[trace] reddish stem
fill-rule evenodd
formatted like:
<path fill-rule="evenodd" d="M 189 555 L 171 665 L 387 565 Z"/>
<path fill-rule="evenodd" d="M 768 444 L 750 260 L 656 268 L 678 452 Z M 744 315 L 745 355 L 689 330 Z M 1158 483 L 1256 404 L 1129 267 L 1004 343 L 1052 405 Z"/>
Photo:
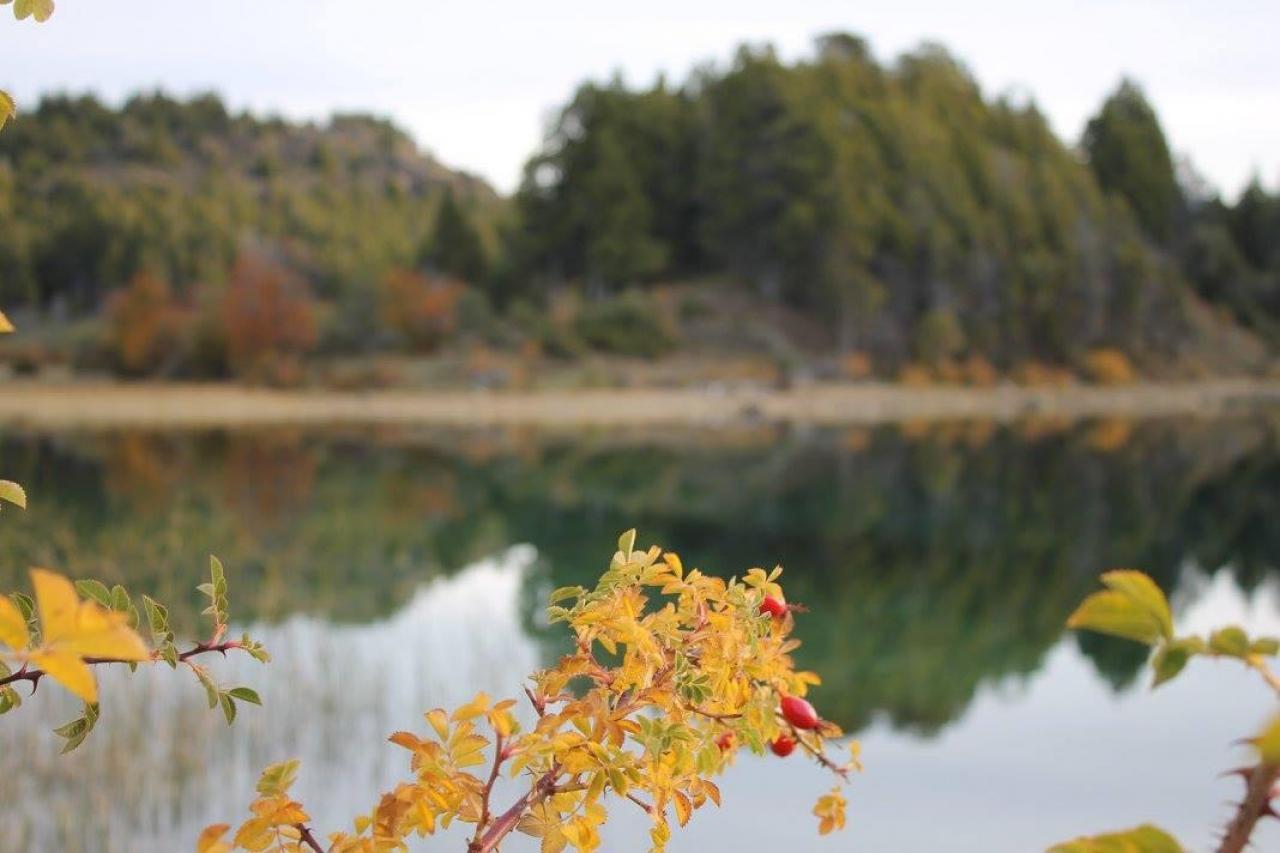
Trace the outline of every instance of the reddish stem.
<path fill-rule="evenodd" d="M 1246 783 L 1245 797 L 1238 806 L 1218 849 L 1218 853 L 1240 853 L 1248 847 L 1250 839 L 1257 822 L 1263 817 L 1273 813 L 1270 804 L 1273 786 L 1280 773 L 1280 765 L 1261 763 L 1255 766 L 1238 771 Z"/>
<path fill-rule="evenodd" d="M 228 641 L 220 643 L 202 642 L 189 650 L 178 655 L 177 660 L 182 663 L 195 656 L 210 652 L 217 652 L 225 655 L 228 650 L 240 648 L 240 643 L 235 641 Z M 47 673 L 37 668 L 31 669 L 24 665 L 20 670 L 0 679 L 0 687 L 16 682 L 23 681 L 31 681 L 33 693 L 41 678 Z M 86 664 L 95 665 L 119 663 L 136 663 L 140 661 L 130 661 L 117 658 L 97 657 L 86 657 L 82 659 Z M 150 661 L 154 662 L 160 659 L 154 655 Z"/>
<path fill-rule="evenodd" d="M 468 853 L 492 853 L 505 836 L 515 829 L 519 821 L 526 811 L 539 803 L 555 791 L 555 779 L 559 776 L 560 766 L 556 763 L 534 783 L 530 790 L 523 795 L 495 820 L 488 830 L 478 839 L 472 841 L 468 846 Z"/>

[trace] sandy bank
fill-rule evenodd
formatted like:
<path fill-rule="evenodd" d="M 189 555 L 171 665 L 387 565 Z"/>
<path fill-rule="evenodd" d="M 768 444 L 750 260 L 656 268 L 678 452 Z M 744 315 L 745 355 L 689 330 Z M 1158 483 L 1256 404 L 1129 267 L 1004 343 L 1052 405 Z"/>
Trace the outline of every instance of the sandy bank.
<path fill-rule="evenodd" d="M 1121 388 L 1082 387 L 1048 388 L 911 388 L 889 385 L 818 385 L 783 391 L 658 389 L 513 392 L 463 392 L 384 390 L 361 392 L 253 389 L 229 385 L 159 384 L 83 384 L 51 385 L 14 382 L 0 386 L 0 422 L 38 426 L 104 428 L 146 426 L 180 428 L 298 424 L 416 423 L 447 426 L 488 425 L 525 425 L 546 427 L 680 425 L 707 426 L 753 420 L 822 424 L 869 424 L 911 420 L 980 418 L 1006 421 L 1034 415 L 1065 418 L 1116 417 L 1210 416 L 1244 409 L 1280 406 L 1280 381 L 1217 380 L 1197 383 L 1135 385 Z"/>

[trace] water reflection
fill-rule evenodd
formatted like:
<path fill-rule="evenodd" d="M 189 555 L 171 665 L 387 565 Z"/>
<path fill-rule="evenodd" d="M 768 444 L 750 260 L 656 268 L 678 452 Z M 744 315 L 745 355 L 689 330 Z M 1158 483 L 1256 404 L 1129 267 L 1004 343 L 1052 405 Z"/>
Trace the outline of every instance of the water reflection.
<path fill-rule="evenodd" d="M 423 710 L 465 702 L 476 690 L 511 695 L 540 661 L 539 651 L 520 625 L 520 593 L 532 565 L 534 549 L 523 545 L 422 587 L 392 616 L 362 626 L 338 625 L 301 613 L 276 624 L 249 626 L 275 655 L 269 675 L 242 655 L 208 663 L 223 684 L 251 684 L 261 692 L 266 709 L 245 708 L 232 729 L 206 707 L 203 692 L 188 673 L 159 669 L 104 673 L 102 725 L 71 758 L 60 758 L 45 722 L 76 717 L 79 707 L 65 692 L 43 687 L 21 710 L 26 720 L 6 719 L 5 750 L 0 756 L 0 798 L 10 816 L 0 823 L 0 850 L 90 850 L 169 851 L 188 849 L 202 826 L 241 814 L 262 765 L 294 756 L 304 757 L 307 769 L 297 788 L 315 815 L 353 815 L 406 773 L 405 752 L 385 742 L 390 731 L 422 727 Z"/>
<path fill-rule="evenodd" d="M 1216 598 L 1204 578 L 1231 585 L 1240 615 L 1265 620 L 1277 612 L 1269 591 L 1279 547 L 1280 449 L 1273 421 L 1244 419 L 1182 422 L 910 425 L 904 429 L 797 431 L 765 426 L 724 433 L 538 435 L 523 431 L 449 433 L 405 428 L 324 433 L 291 430 L 196 434 L 8 434 L 0 442 L 5 474 L 28 483 L 33 507 L 0 523 L 0 581 L 8 588 L 26 584 L 21 569 L 33 562 L 122 582 L 172 603 L 176 622 L 195 625 L 198 606 L 189 592 L 209 551 L 230 566 L 233 613 L 255 624 L 278 657 L 269 678 L 247 671 L 242 680 L 266 688 L 270 713 L 249 711 L 231 731 L 205 710 L 201 690 L 165 672 L 108 691 L 107 721 L 76 757 L 58 760 L 52 735 L 16 717 L 6 719 L 0 801 L 55 803 L 55 818 L 8 825 L 0 849 L 184 850 L 200 824 L 240 813 L 258 766 L 286 755 L 302 755 L 309 766 L 302 789 L 318 815 L 348 815 L 365 803 L 357 794 L 388 783 L 404 769 L 394 747 L 368 748 L 433 705 L 457 701 L 477 687 L 511 695 L 523 674 L 557 649 L 558 635 L 541 627 L 539 599 L 550 586 L 590 581 L 602 568 L 613 534 L 635 524 L 645 540 L 677 546 L 688 564 L 727 574 L 757 563 L 786 565 L 789 596 L 817 605 L 801 625 L 802 663 L 826 676 L 820 697 L 825 713 L 864 733 L 887 761 L 863 787 L 877 809 L 926 794 L 977 838 L 1006 812 L 1010 844 L 970 849 L 1020 849 L 1079 831 L 1168 814 L 1204 837 L 1220 787 L 1205 800 L 1202 782 L 1230 762 L 1223 745 L 1258 722 L 1233 718 L 1258 706 L 1256 694 L 1215 670 L 1165 710 L 1171 718 L 1149 732 L 1143 717 L 1150 697 L 1128 700 L 1143 661 L 1140 648 L 1096 638 L 1062 638 L 1061 623 L 1106 567 L 1140 565 L 1172 589 L 1181 610 Z M 1122 741 L 1146 738 L 1144 749 L 1175 735 L 1199 741 L 1204 768 L 1170 764 L 1157 778 L 1187 782 L 1143 814 L 1122 806 L 1146 802 L 1119 783 L 1147 784 L 1120 765 Z M 765 796 L 803 816 L 816 789 L 803 768 L 746 762 L 730 785 L 745 804 Z M 858 849 L 930 849 L 926 824 L 891 846 L 890 825 L 877 817 L 857 824 Z M 50 691 L 24 717 L 58 721 L 74 716 L 71 704 Z M 1092 753 L 1111 757 L 1091 790 L 1081 774 Z M 1022 725 L 1023 740 L 1001 743 L 994 730 Z M 1027 793 L 1044 784 L 1056 806 Z M 975 816 L 966 823 L 957 804 L 970 801 Z M 1031 732 L 1077 732 L 1038 741 Z M 699 824 L 727 831 L 715 816 Z"/>

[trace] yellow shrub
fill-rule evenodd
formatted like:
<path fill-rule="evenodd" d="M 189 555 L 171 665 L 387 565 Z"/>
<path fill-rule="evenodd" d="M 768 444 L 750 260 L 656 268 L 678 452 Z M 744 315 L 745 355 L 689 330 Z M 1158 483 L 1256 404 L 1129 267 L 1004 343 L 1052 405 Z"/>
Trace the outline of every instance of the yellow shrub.
<path fill-rule="evenodd" d="M 1096 348 L 1088 352 L 1083 359 L 1083 369 L 1085 374 L 1091 381 L 1104 385 L 1123 385 L 1133 383 L 1137 378 L 1137 373 L 1127 356 L 1115 348 Z"/>

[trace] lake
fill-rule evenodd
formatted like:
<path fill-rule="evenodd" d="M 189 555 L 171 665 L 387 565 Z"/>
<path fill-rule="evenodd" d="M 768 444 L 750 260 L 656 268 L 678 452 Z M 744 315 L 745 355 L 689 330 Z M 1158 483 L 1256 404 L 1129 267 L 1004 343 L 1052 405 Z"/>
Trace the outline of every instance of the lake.
<path fill-rule="evenodd" d="M 170 604 L 175 624 L 199 631 L 197 585 L 213 552 L 227 565 L 233 619 L 265 642 L 276 659 L 266 669 L 240 657 L 209 662 L 222 680 L 258 688 L 266 707 L 246 706 L 229 729 L 186 672 L 103 672 L 103 720 L 82 748 L 64 757 L 50 728 L 78 714 L 76 702 L 51 684 L 0 723 L 1 850 L 187 851 L 204 824 L 242 821 L 259 769 L 289 756 L 303 759 L 297 791 L 324 832 L 340 828 L 407 772 L 406 753 L 384 740 L 393 730 L 423 728 L 422 711 L 467 700 L 476 690 L 518 696 L 524 674 L 560 654 L 564 638 L 542 618 L 544 595 L 555 586 L 589 582 L 603 570 L 621 530 L 680 552 L 686 566 L 726 575 L 782 563 L 788 598 L 811 607 L 798 621 L 798 663 L 825 676 L 814 697 L 822 712 L 862 739 L 866 771 L 849 786 L 849 829 L 820 839 L 810 809 L 830 780 L 806 760 L 743 757 L 722 781 L 724 808 L 706 807 L 673 840 L 670 850 L 1029 851 L 1080 834 L 1155 821 L 1195 849 L 1207 848 L 1241 785 L 1217 775 L 1248 758 L 1234 740 L 1259 728 L 1275 701 L 1256 678 L 1229 663 L 1195 662 L 1181 679 L 1152 693 L 1139 646 L 1063 632 L 1063 621 L 1109 567 L 1143 568 L 1170 592 L 1180 624 L 1194 630 L 1234 621 L 1256 630 L 1280 631 L 1280 422 L 1260 416 L 1186 420 L 922 424 L 844 430 L 754 425 L 714 430 L 540 432 L 530 429 L 450 430 L 404 427 L 167 432 L 27 431 L 9 426 L 0 436 L 0 471 L 28 486 L 30 510 L 0 515 L 1 589 L 26 589 L 29 564 L 120 583 Z M 605 850 L 644 850 L 644 817 L 628 804 L 614 804 Z M 457 833 L 423 842 L 421 850 L 462 850 Z M 1280 831 L 1266 826 L 1256 848 L 1280 850 Z M 506 849 L 534 849 L 522 838 Z"/>

